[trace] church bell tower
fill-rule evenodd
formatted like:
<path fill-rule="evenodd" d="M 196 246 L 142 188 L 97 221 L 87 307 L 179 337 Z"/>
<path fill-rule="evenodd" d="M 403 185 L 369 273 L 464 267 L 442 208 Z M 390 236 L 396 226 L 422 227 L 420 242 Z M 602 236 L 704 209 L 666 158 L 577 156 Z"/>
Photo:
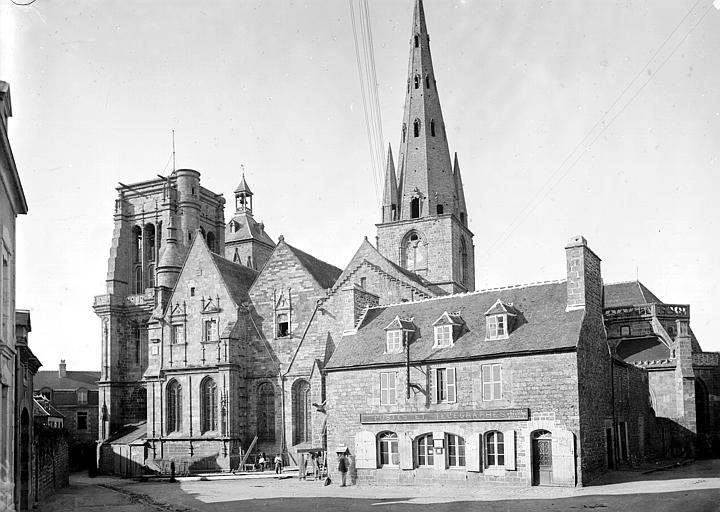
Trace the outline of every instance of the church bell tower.
<path fill-rule="evenodd" d="M 411 35 L 407 85 L 400 145 L 396 171 L 392 152 L 389 147 L 382 208 L 382 221 L 378 226 L 378 249 L 384 256 L 450 293 L 470 291 L 475 289 L 473 233 L 468 229 L 466 205 L 457 154 L 451 163 L 446 131 L 433 68 L 422 0 L 416 0 Z"/>

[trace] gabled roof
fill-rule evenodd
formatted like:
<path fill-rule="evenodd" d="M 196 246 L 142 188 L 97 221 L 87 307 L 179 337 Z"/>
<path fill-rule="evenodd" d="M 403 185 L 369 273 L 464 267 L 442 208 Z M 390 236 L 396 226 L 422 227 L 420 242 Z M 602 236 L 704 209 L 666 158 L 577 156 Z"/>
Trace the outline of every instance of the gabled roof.
<path fill-rule="evenodd" d="M 221 256 L 210 251 L 211 256 L 235 304 L 238 305 L 247 300 L 248 294 L 248 290 L 258 276 L 259 272 L 243 265 L 237 264 L 230 261 Z"/>
<path fill-rule="evenodd" d="M 539 351 L 573 350 L 578 344 L 584 314 L 583 310 L 566 311 L 567 298 L 566 281 L 552 282 L 452 295 L 419 301 L 370 308 L 354 334 L 347 334 L 343 336 L 328 364 L 327 370 L 387 364 L 403 364 L 404 354 L 386 354 L 384 329 L 395 317 L 406 318 L 414 317 L 413 322 L 417 328 L 410 350 L 412 361 L 436 361 L 450 359 L 502 356 Z M 486 341 L 486 312 L 498 298 L 506 303 L 514 303 L 522 313 L 516 328 L 506 339 Z M 458 312 L 464 320 L 466 327 L 451 347 L 433 348 L 434 340 L 432 324 L 446 311 Z"/>
<path fill-rule="evenodd" d="M 269 235 L 264 230 L 264 225 L 257 222 L 249 212 L 243 212 L 235 215 L 230 223 L 235 223 L 235 230 L 226 230 L 226 243 L 236 241 L 251 240 L 255 240 L 274 248 L 275 243 Z"/>
<path fill-rule="evenodd" d="M 147 437 L 147 421 L 143 421 L 133 424 L 128 424 L 123 426 L 106 440 L 105 443 L 116 444 L 131 444 L 134 442 Z"/>
<path fill-rule="evenodd" d="M 292 246 L 284 242 L 288 249 L 293 253 L 303 266 L 312 276 L 322 288 L 328 289 L 332 287 L 342 273 L 340 269 Z"/>
<path fill-rule="evenodd" d="M 98 390 L 97 382 L 100 378 L 100 371 L 66 371 L 66 377 L 60 378 L 58 370 L 53 371 L 38 371 L 33 380 L 35 391 L 39 391 L 43 388 L 49 388 L 55 390 L 73 390 L 81 388 L 92 390 Z"/>
<path fill-rule="evenodd" d="M 486 316 L 492 315 L 503 314 L 508 314 L 512 315 L 517 316 L 519 312 L 512 305 L 503 303 L 499 298 L 488 311 L 484 312 Z"/>
<path fill-rule="evenodd" d="M 444 311 L 440 317 L 432 324 L 433 326 L 444 325 L 463 325 L 463 321 L 460 315 L 455 314 L 451 314 L 446 311 Z"/>
<path fill-rule="evenodd" d="M 390 330 L 396 330 L 400 329 L 408 331 L 415 331 L 416 328 L 412 320 L 406 320 L 402 319 L 397 315 L 384 329 L 385 331 Z"/>
<path fill-rule="evenodd" d="M 653 303 L 663 303 L 660 299 L 651 292 L 648 288 L 638 281 L 623 282 L 604 285 L 605 301 L 605 307 L 612 307 L 638 305 Z"/>
<path fill-rule="evenodd" d="M 334 292 L 343 285 L 352 273 L 363 264 L 368 264 L 418 291 L 420 296 L 429 297 L 434 297 L 448 294 L 444 290 L 430 283 L 414 272 L 405 269 L 394 263 L 386 258 L 365 238 L 349 263 L 338 279 L 332 290 Z"/>

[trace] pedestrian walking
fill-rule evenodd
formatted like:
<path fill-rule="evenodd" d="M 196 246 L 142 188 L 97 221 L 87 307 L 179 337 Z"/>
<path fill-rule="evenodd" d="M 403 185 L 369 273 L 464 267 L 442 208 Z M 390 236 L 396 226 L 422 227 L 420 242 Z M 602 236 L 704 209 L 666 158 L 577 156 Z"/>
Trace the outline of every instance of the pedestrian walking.
<path fill-rule="evenodd" d="M 258 461 L 258 470 L 262 472 L 263 470 L 264 472 L 266 462 L 264 453 L 262 453 L 259 458 Z"/>
<path fill-rule="evenodd" d="M 282 459 L 280 455 L 278 453 L 274 459 L 275 473 L 279 475 L 280 474 L 282 474 Z"/>
<path fill-rule="evenodd" d="M 348 463 L 344 452 L 340 454 L 338 454 L 339 458 L 338 463 L 338 470 L 341 476 L 341 487 L 346 487 L 346 478 L 348 470 Z"/>

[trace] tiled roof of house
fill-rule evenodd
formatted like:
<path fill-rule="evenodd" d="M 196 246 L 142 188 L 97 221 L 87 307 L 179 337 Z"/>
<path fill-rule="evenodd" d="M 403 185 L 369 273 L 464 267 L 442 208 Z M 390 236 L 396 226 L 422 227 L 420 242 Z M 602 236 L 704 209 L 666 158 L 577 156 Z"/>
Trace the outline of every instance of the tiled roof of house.
<path fill-rule="evenodd" d="M 243 265 L 232 262 L 217 254 L 211 252 L 212 258 L 226 285 L 230 294 L 237 305 L 239 305 L 248 298 L 248 290 L 257 277 L 259 272 Z"/>
<path fill-rule="evenodd" d="M 147 437 L 147 421 L 142 421 L 137 423 L 124 425 L 104 442 L 112 444 L 131 444 L 135 441 L 137 441 Z"/>
<path fill-rule="evenodd" d="M 90 390 L 98 390 L 97 382 L 100 378 L 100 372 L 96 371 L 66 371 L 66 377 L 60 377 L 58 370 L 52 371 L 39 371 L 34 378 L 34 386 L 36 393 L 45 388 L 49 388 L 55 390 L 75 390 L 80 388 L 84 388 Z"/>
<path fill-rule="evenodd" d="M 661 303 L 663 302 L 646 287 L 638 281 L 623 282 L 604 285 L 605 297 L 605 307 L 612 307 L 636 305 L 655 303 Z"/>
<path fill-rule="evenodd" d="M 397 315 L 401 318 L 412 318 L 417 329 L 412 339 L 410 352 L 412 361 L 433 361 L 481 357 L 504 356 L 509 354 L 548 350 L 572 349 L 577 346 L 584 313 L 583 309 L 566 312 L 567 296 L 565 281 L 558 281 L 445 296 L 419 301 L 377 307 L 369 309 L 354 334 L 343 336 L 327 366 L 327 370 L 370 365 L 403 364 L 405 354 L 385 354 L 386 334 L 384 329 Z M 519 313 L 513 330 L 506 339 L 486 340 L 486 313 L 498 299 L 513 306 Z M 445 311 L 458 314 L 466 324 L 451 347 L 434 349 L 434 330 L 432 325 Z"/>
<path fill-rule="evenodd" d="M 64 418 L 64 415 L 57 410 L 52 404 L 51 402 L 43 397 L 34 397 L 33 402 L 33 416 L 41 416 L 59 418 Z"/>
<path fill-rule="evenodd" d="M 313 256 L 298 249 L 285 242 L 289 250 L 294 254 L 304 267 L 323 288 L 327 289 L 333 286 L 342 272 L 339 268 L 318 259 Z"/>

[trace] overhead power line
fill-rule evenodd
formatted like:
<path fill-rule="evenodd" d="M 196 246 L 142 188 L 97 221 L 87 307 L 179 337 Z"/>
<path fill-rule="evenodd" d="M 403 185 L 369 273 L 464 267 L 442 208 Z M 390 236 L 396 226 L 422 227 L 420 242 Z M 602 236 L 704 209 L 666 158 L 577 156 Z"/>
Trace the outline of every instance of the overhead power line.
<path fill-rule="evenodd" d="M 527 204 L 502 233 L 490 246 L 484 253 L 485 257 L 489 255 L 510 236 L 515 229 L 533 212 L 552 191 L 574 168 L 584 155 L 615 121 L 632 103 L 665 65 L 687 38 L 704 19 L 713 5 L 709 5 L 698 19 L 685 33 L 653 72 L 650 66 L 658 57 L 702 0 L 697 0 L 669 34 L 643 67 L 642 66 L 610 106 L 548 178 Z M 642 82 L 631 96 L 625 101 L 626 95 L 644 73 L 648 78 Z M 621 104 L 620 109 L 614 112 L 615 108 Z"/>

